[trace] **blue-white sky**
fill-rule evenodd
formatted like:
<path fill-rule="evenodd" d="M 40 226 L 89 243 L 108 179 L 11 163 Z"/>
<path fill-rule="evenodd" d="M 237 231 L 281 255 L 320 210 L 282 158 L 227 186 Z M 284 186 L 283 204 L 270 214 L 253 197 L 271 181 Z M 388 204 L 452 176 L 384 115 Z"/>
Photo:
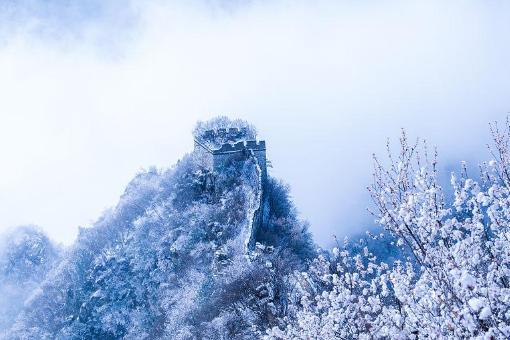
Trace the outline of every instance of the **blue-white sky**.
<path fill-rule="evenodd" d="M 365 188 L 371 180 L 371 154 L 382 151 L 387 137 L 397 139 L 401 127 L 439 147 L 445 173 L 456 168 L 459 160 L 467 160 L 473 167 L 487 155 L 483 145 L 490 140 L 487 122 L 504 119 L 510 110 L 510 2 L 505 1 L 289 0 L 219 1 L 197 0 L 125 0 L 4 0 L 0 2 L 0 231 L 27 222 L 40 225 L 55 239 L 68 244 L 74 240 L 78 225 L 88 226 L 107 207 L 114 205 L 126 184 L 140 168 L 170 166 L 192 148 L 191 131 L 196 120 L 221 115 L 247 119 L 259 127 L 260 137 L 267 140 L 268 156 L 274 164 L 273 174 L 291 183 L 296 206 L 312 224 L 312 231 L 320 244 L 327 245 L 333 232 L 343 236 L 372 227 L 365 208 L 370 202 Z"/>

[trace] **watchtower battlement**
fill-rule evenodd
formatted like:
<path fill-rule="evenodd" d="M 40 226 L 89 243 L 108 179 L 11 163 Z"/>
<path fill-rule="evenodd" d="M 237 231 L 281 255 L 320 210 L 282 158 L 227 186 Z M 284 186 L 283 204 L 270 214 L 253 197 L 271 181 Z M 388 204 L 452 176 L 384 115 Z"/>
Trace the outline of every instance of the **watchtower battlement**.
<path fill-rule="evenodd" d="M 247 128 L 221 128 L 214 130 L 208 130 L 203 133 L 199 138 L 205 143 L 212 142 L 216 144 L 221 143 L 235 142 L 241 140 L 246 140 L 248 136 L 248 132 Z"/>
<path fill-rule="evenodd" d="M 262 173 L 263 179 L 267 177 L 266 158 L 266 144 L 264 140 L 260 141 L 252 139 L 248 139 L 248 130 L 245 128 L 220 128 L 215 130 L 208 130 L 204 132 L 200 136 L 196 136 L 194 142 L 194 151 L 200 162 L 203 167 L 212 171 L 218 171 L 219 169 L 228 165 L 234 160 L 240 160 L 245 159 L 251 155 L 255 157 Z"/>
<path fill-rule="evenodd" d="M 215 180 L 216 174 L 226 167 L 230 166 L 235 161 L 241 161 L 252 159 L 257 163 L 260 172 L 257 171 L 260 177 L 258 197 L 258 207 L 252 216 L 251 227 L 245 246 L 247 252 L 254 247 L 257 229 L 269 222 L 267 220 L 269 215 L 265 213 L 268 204 L 266 192 L 267 178 L 266 144 L 264 140 L 256 140 L 256 130 L 242 127 L 240 128 L 221 128 L 199 132 L 198 128 L 194 133 L 194 156 L 202 167 L 212 172 L 208 177 L 212 182 L 213 191 L 216 187 Z"/>
<path fill-rule="evenodd" d="M 248 141 L 241 141 L 234 144 L 227 143 L 222 145 L 220 149 L 212 150 L 212 154 L 215 155 L 225 154 L 239 152 L 246 150 L 259 151 L 265 151 L 266 147 L 265 145 L 265 141 L 255 141 L 252 140 Z"/>

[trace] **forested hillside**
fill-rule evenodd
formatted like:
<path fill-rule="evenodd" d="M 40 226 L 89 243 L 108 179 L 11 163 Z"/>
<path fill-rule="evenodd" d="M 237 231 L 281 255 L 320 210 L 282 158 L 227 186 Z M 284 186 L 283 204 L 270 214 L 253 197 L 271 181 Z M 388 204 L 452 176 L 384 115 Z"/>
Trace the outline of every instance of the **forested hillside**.
<path fill-rule="evenodd" d="M 0 334 L 11 326 L 15 318 L 21 311 L 24 303 L 34 291 L 35 288 L 41 283 L 52 268 L 59 262 L 62 250 L 58 247 L 46 236 L 42 230 L 34 226 L 22 226 L 5 234 L 0 241 Z"/>
<path fill-rule="evenodd" d="M 269 325 L 277 325 L 277 319 L 285 315 L 289 292 L 285 283 L 286 275 L 295 270 L 304 270 L 315 249 L 306 225 L 297 219 L 297 214 L 289 197 L 289 187 L 270 177 L 265 184 L 265 212 L 268 222 L 252 232 L 255 211 L 260 207 L 261 185 L 255 162 L 249 157 L 245 160 L 232 163 L 214 176 L 214 186 L 207 185 L 212 174 L 197 163 L 194 154 L 189 154 L 168 170 L 151 169 L 138 174 L 128 185 L 117 206 L 109 210 L 90 228 L 81 229 L 78 238 L 59 264 L 25 302 L 25 306 L 2 340 L 29 339 L 253 339 Z M 247 238 L 255 237 L 252 249 L 246 248 Z"/>

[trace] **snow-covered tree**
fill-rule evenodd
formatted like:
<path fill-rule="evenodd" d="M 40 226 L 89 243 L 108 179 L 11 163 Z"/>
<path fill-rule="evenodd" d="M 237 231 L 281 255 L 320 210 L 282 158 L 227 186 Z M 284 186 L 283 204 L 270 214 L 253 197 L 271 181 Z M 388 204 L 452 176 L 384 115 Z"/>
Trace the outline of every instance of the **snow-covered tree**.
<path fill-rule="evenodd" d="M 465 338 L 488 339 L 508 339 L 510 334 L 510 126 L 508 122 L 502 132 L 496 125 L 492 130 L 494 144 L 489 148 L 492 159 L 481 165 L 479 181 L 468 177 L 465 164 L 459 175 L 451 174 L 454 197 L 448 202 L 438 179 L 437 152 L 430 153 L 425 144 L 411 143 L 403 131 L 397 157 L 393 156 L 388 145 L 389 164 L 385 166 L 375 157 L 374 181 L 369 189 L 376 208 L 373 213 L 377 223 L 396 240 L 394 246 L 400 250 L 405 261 L 397 261 L 391 266 L 378 262 L 366 249 L 364 255 L 353 256 L 336 248 L 330 261 L 321 255 L 309 273 L 294 280 L 299 292 L 295 301 L 295 311 L 282 321 L 282 326 L 271 329 L 265 337 L 269 339 L 413 339 L 458 339 Z"/>
<path fill-rule="evenodd" d="M 49 238 L 42 230 L 35 226 L 20 226 L 6 233 L 0 240 L 0 292 L 0 333 L 12 326 L 15 318 L 22 309 L 25 302 L 32 292 L 44 279 L 48 273 L 58 262 L 60 258 L 62 250 L 49 239 Z"/>

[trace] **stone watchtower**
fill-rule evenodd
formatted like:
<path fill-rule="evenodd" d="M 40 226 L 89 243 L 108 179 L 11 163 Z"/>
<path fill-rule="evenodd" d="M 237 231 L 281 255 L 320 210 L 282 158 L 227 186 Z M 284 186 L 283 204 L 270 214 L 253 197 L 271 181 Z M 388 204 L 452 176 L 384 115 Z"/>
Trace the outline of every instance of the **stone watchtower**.
<path fill-rule="evenodd" d="M 266 148 L 265 141 L 259 141 L 249 137 L 255 137 L 248 134 L 247 128 L 230 128 L 224 129 L 210 130 L 206 131 L 199 136 L 195 136 L 194 143 L 194 152 L 203 168 L 207 169 L 213 172 L 217 172 L 222 168 L 231 164 L 233 160 L 239 161 L 253 157 L 257 163 L 260 170 L 260 193 L 258 197 L 258 206 L 253 213 L 248 234 L 245 243 L 245 251 L 247 254 L 254 249 L 257 230 L 267 223 L 268 215 L 264 213 L 268 210 L 268 201 L 265 192 L 265 188 L 267 180 Z"/>
<path fill-rule="evenodd" d="M 264 184 L 267 177 L 266 152 L 266 148 L 265 141 L 259 141 L 252 139 L 248 139 L 247 128 L 231 128 L 227 129 L 207 130 L 200 136 L 195 136 L 194 143 L 194 151 L 199 159 L 203 167 L 212 171 L 217 171 L 221 168 L 227 165 L 233 160 L 244 160 L 252 154 L 255 158 L 261 170 L 262 181 Z"/>

